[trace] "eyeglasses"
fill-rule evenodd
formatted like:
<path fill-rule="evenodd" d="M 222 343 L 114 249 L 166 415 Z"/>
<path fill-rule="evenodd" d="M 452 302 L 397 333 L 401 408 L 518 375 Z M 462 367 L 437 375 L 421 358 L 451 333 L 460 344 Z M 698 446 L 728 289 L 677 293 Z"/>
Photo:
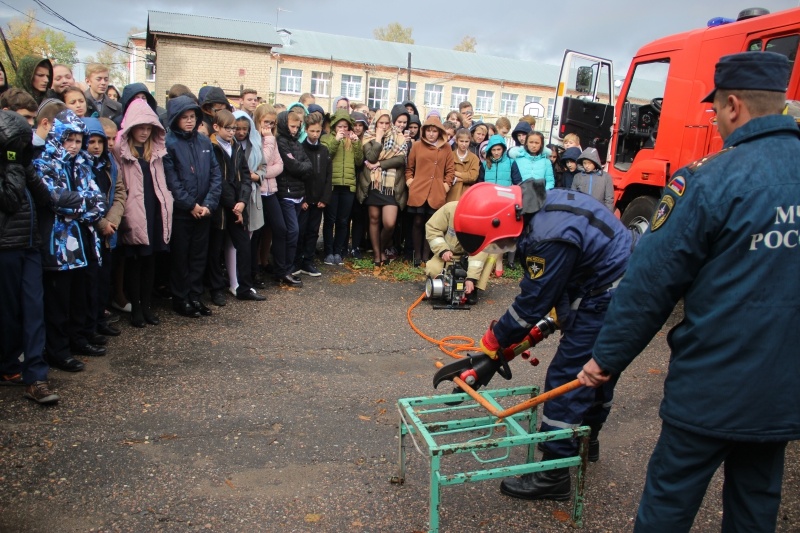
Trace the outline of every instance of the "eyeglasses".
<path fill-rule="evenodd" d="M 232 126 L 228 126 L 230 127 L 224 127 L 223 129 L 230 132 L 234 132 L 236 131 L 236 127 Z"/>

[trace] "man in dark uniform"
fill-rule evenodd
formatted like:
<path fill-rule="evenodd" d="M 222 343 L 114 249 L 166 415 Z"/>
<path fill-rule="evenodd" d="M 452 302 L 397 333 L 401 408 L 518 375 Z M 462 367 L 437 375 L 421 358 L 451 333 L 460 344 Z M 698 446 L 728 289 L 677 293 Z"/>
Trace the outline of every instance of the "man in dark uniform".
<path fill-rule="evenodd" d="M 715 67 L 715 89 L 703 102 L 712 102 L 720 134 L 725 142 L 722 151 L 675 172 L 652 219 L 651 232 L 635 254 L 611 304 L 590 360 L 578 377 L 584 385 L 601 386 L 616 379 L 660 329 L 680 298 L 684 299 L 684 318 L 667 337 L 672 351 L 661 407 L 662 431 L 649 465 L 635 528 L 636 532 L 689 531 L 712 475 L 724 461 L 722 531 L 774 532 L 780 499 L 786 441 L 800 438 L 800 358 L 796 352 L 800 343 L 800 284 L 797 273 L 800 218 L 800 131 L 791 116 L 781 116 L 791 65 L 783 55 L 766 52 L 749 52 L 722 57 Z"/>
<path fill-rule="evenodd" d="M 503 187 L 488 183 L 474 184 L 456 205 L 454 223 L 457 239 L 471 256 L 482 250 L 492 253 L 501 253 L 515 247 L 525 271 L 520 293 L 503 316 L 489 327 L 480 344 L 482 350 L 496 365 L 478 361 L 473 368 L 489 369 L 489 375 L 479 372 L 479 384 L 486 384 L 503 357 L 501 349 L 521 342 L 535 324 L 555 307 L 563 334 L 556 354 L 547 371 L 545 390 L 550 390 L 571 381 L 590 358 L 593 345 L 613 292 L 625 271 L 636 237 L 605 207 L 590 195 L 556 188 L 545 193 L 543 180 L 529 180 L 518 186 Z M 615 382 L 611 381 L 597 390 L 581 387 L 544 404 L 541 431 L 575 428 L 585 424 L 592 428 L 590 460 L 597 460 L 599 453 L 598 431 L 609 414 Z M 567 467 L 505 479 L 500 485 L 503 493 L 516 498 L 565 500 L 570 498 L 570 476 Z M 576 456 L 579 444 L 573 439 L 542 443 L 543 461 Z"/>

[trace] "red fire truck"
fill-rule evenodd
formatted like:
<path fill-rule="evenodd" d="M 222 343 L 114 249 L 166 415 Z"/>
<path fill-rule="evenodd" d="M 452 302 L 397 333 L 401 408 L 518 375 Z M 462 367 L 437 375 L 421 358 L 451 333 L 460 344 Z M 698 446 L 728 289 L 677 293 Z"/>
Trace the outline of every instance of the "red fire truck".
<path fill-rule="evenodd" d="M 787 55 L 793 66 L 788 91 L 790 106 L 800 99 L 800 68 L 794 68 L 800 40 L 800 7 L 771 14 L 762 8 L 742 10 L 736 20 L 712 19 L 707 27 L 662 38 L 643 46 L 633 59 L 625 79 L 615 82 L 612 63 L 608 60 L 567 50 L 557 88 L 550 142 L 560 144 L 567 133 L 577 133 L 584 147 L 593 146 L 598 149 L 614 182 L 616 206 L 624 223 L 638 216 L 650 217 L 672 172 L 721 148 L 723 143 L 716 126 L 711 104 L 699 101 L 712 90 L 715 65 L 721 56 L 746 51 L 770 51 Z"/>

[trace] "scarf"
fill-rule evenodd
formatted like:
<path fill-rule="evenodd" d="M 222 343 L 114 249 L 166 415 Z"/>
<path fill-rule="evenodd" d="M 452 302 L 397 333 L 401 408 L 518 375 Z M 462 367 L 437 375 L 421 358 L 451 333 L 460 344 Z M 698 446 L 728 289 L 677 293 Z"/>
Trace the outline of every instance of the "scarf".
<path fill-rule="evenodd" d="M 382 143 L 382 150 L 378 158 L 378 162 L 402 155 L 405 157 L 407 150 L 406 142 L 404 135 L 393 126 L 387 131 L 382 140 L 376 138 L 375 128 L 378 121 L 383 115 L 387 115 L 391 116 L 388 111 L 381 110 L 376 115 L 368 131 L 364 134 L 363 145 L 374 140 Z M 397 169 L 384 169 L 378 167 L 370 171 L 371 182 L 373 189 L 377 189 L 382 193 L 388 195 L 394 195 L 394 189 L 397 178 Z"/>

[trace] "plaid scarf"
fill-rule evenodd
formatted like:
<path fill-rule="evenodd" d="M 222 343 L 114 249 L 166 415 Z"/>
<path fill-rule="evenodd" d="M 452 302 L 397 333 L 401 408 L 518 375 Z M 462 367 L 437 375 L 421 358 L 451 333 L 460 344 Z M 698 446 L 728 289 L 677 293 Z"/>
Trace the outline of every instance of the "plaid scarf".
<path fill-rule="evenodd" d="M 386 133 L 382 141 L 382 149 L 378 159 L 378 162 L 392 158 L 401 155 L 405 157 L 407 151 L 405 138 L 403 134 L 397 130 L 393 125 Z M 388 195 L 393 195 L 397 176 L 397 169 L 383 169 L 379 167 L 370 171 L 371 177 L 372 188 L 377 189 L 382 193 Z M 379 111 L 376 115 L 368 131 L 364 134 L 363 145 L 373 140 L 380 142 L 376 137 L 375 128 L 379 118 L 383 115 L 387 115 L 391 116 L 388 111 Z"/>

